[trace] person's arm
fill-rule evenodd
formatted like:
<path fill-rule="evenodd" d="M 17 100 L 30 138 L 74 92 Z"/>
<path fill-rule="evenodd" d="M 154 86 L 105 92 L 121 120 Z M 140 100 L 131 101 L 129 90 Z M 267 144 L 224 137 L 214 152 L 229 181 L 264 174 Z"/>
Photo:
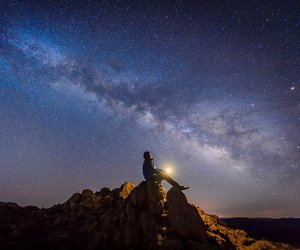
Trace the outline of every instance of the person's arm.
<path fill-rule="evenodd" d="M 153 162 L 152 160 L 151 162 L 152 170 L 154 174 L 160 174 L 161 172 L 161 170 L 156 168 L 156 167 Z"/>

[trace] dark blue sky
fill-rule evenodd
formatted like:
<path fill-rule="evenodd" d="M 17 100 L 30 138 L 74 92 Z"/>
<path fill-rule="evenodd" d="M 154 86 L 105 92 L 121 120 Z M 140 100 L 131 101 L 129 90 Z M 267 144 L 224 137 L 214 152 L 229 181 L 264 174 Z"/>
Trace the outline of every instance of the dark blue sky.
<path fill-rule="evenodd" d="M 142 155 L 145 150 L 152 150 L 158 168 L 170 163 L 175 170 L 173 177 L 190 188 L 186 193 L 189 199 L 207 211 L 222 216 L 266 216 L 273 217 L 288 216 L 299 217 L 300 203 L 300 1 L 88 1 L 11 1 L 3 0 L 0 5 L 0 200 L 17 202 L 22 205 L 32 204 L 47 207 L 64 201 L 73 193 L 89 187 L 95 191 L 104 186 L 112 188 L 120 186 L 126 179 L 138 184 L 142 179 L 141 167 L 143 160 Z"/>

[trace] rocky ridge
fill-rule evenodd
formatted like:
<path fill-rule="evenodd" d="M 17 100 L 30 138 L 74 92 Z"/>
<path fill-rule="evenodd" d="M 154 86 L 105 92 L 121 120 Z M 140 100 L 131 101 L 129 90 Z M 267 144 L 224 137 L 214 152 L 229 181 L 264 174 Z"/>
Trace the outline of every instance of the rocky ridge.
<path fill-rule="evenodd" d="M 295 249 L 289 245 L 262 240 L 256 240 L 248 236 L 246 231 L 231 229 L 215 215 L 207 214 L 197 206 L 189 204 L 183 192 L 174 188 L 166 192 L 160 183 L 142 181 L 136 188 L 131 182 L 126 182 L 119 188 L 113 189 L 103 188 L 97 193 L 87 189 L 80 193 L 76 193 L 64 203 L 44 210 L 33 206 L 21 207 L 14 203 L 8 203 L 0 202 L 0 249 L 165 249 L 234 250 L 282 250 Z"/>

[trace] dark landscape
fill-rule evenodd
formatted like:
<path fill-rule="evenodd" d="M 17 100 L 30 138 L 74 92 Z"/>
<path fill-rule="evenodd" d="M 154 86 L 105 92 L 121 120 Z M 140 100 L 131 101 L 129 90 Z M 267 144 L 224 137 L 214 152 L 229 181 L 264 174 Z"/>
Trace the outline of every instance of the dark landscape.
<path fill-rule="evenodd" d="M 81 193 L 76 193 L 63 204 L 59 204 L 47 209 L 31 206 L 21 207 L 14 203 L 0 202 L 0 249 L 12 249 L 178 249 L 227 250 L 236 249 L 261 250 L 272 249 L 282 250 L 295 249 L 290 245 L 251 238 L 244 230 L 232 229 L 239 226 L 237 224 L 230 228 L 215 215 L 206 214 L 200 207 L 189 204 L 183 192 L 172 187 L 167 193 L 158 182 L 143 181 L 136 187 L 130 182 L 126 182 L 119 188 L 112 189 L 103 188 L 97 193 L 87 189 Z M 231 226 L 236 219 L 227 219 Z M 256 220 L 256 227 L 260 222 Z"/>
<path fill-rule="evenodd" d="M 221 220 L 225 223 L 232 228 L 236 228 L 244 230 L 252 237 L 256 239 L 263 239 L 281 242 L 287 243 L 291 244 L 296 247 L 300 247 L 300 218 L 282 218 L 278 219 L 264 218 L 244 218 L 222 218 Z"/>

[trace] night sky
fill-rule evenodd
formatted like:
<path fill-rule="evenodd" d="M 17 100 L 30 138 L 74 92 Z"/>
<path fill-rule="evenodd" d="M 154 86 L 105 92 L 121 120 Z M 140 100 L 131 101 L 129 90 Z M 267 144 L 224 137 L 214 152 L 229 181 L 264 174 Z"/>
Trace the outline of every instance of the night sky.
<path fill-rule="evenodd" d="M 0 200 L 16 202 L 21 205 L 34 205 L 48 207 L 66 200 L 74 193 L 89 188 L 96 191 L 105 186 L 114 188 L 129 180 L 137 184 L 143 180 L 142 172 L 143 152 L 149 150 L 153 152 L 156 165 L 161 168 L 170 163 L 174 170 L 172 176 L 182 184 L 191 186 L 185 193 L 190 201 L 198 205 L 206 211 L 220 216 L 279 217 L 300 217 L 300 1 L 278 1 L 101 1 L 15 1 L 1 0 L 0 5 Z"/>

